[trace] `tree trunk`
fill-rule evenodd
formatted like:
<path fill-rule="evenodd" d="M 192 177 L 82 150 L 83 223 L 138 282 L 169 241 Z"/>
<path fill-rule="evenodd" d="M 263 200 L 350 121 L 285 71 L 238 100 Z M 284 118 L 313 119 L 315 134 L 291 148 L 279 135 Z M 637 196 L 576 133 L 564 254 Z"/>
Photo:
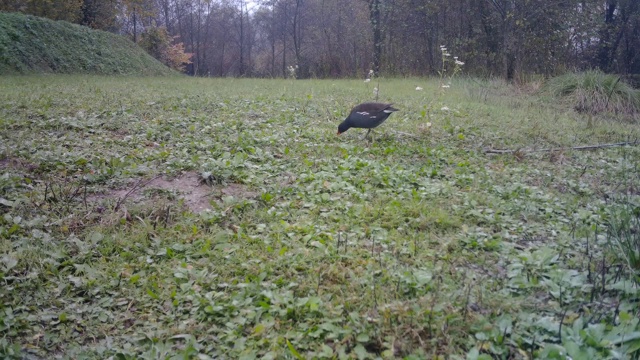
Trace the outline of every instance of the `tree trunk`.
<path fill-rule="evenodd" d="M 207 2 L 207 14 L 206 19 L 204 24 L 205 30 L 202 49 L 203 54 L 202 59 L 202 63 L 205 71 L 203 71 L 207 76 L 211 76 L 211 71 L 212 67 L 208 59 L 208 50 L 210 43 L 210 39 L 209 35 L 211 22 L 211 3 Z"/>
<path fill-rule="evenodd" d="M 196 37 L 196 55 L 197 71 L 196 75 L 201 75 L 202 61 L 203 53 L 202 55 L 201 46 L 202 38 L 201 34 L 202 20 L 202 9 L 201 2 L 202 1 L 198 0 L 197 5 L 197 25 L 196 30 L 197 28 Z"/>
<path fill-rule="evenodd" d="M 162 3 L 165 20 L 165 27 L 167 30 L 168 34 L 173 34 L 173 30 L 171 26 L 170 18 L 169 5 L 169 0 L 163 0 L 163 3 Z"/>
<path fill-rule="evenodd" d="M 282 58 L 282 74 L 283 78 L 287 78 L 286 57 L 287 46 L 287 42 L 286 35 L 287 35 L 286 26 L 288 15 L 288 8 L 286 4 L 286 2 L 284 2 L 283 9 L 283 18 L 281 22 L 282 38 L 283 45 Z"/>
<path fill-rule="evenodd" d="M 376 75 L 378 75 L 380 69 L 382 52 L 382 38 L 380 8 L 380 0 L 369 0 L 369 15 L 373 33 L 373 69 Z"/>
<path fill-rule="evenodd" d="M 271 77 L 275 77 L 276 76 L 275 71 L 275 49 L 276 29 L 276 25 L 275 0 L 272 4 L 271 13 L 271 19 L 270 29 L 269 29 L 271 33 L 270 39 L 271 51 Z"/>
<path fill-rule="evenodd" d="M 192 3 L 189 14 L 190 24 L 189 24 L 190 29 L 189 33 L 190 37 L 190 44 L 191 50 L 192 52 L 196 52 L 195 41 L 194 37 L 195 37 L 193 13 L 193 10 Z M 192 75 L 195 75 L 194 76 L 198 74 L 198 67 L 199 65 L 196 57 L 196 61 L 193 62 L 192 67 Z"/>
<path fill-rule="evenodd" d="M 513 21 L 508 17 L 503 20 L 503 41 L 502 64 L 503 69 L 502 71 L 504 79 L 508 80 L 512 80 L 514 77 L 515 60 L 514 49 L 514 42 L 515 42 L 513 30 Z"/>
<path fill-rule="evenodd" d="M 245 49 L 244 38 L 244 1 L 240 0 L 240 13 L 239 46 L 240 50 L 239 69 L 239 75 L 244 77 L 245 73 L 244 54 Z"/>
<path fill-rule="evenodd" d="M 137 43 L 137 19 L 136 8 L 134 5 L 133 10 L 133 39 L 134 43 Z"/>
<path fill-rule="evenodd" d="M 600 44 L 598 54 L 598 65 L 601 70 L 606 72 L 609 71 L 612 63 L 613 46 L 611 38 L 615 27 L 615 14 L 617 6 L 617 0 L 607 0 L 605 8 L 605 21 L 602 29 L 600 33 Z"/>
<path fill-rule="evenodd" d="M 302 43 L 301 14 L 302 0 L 296 0 L 296 4 L 294 13 L 293 17 L 292 28 L 292 34 L 294 49 L 294 53 L 296 58 L 297 74 L 298 75 L 303 78 L 308 78 L 308 67 L 306 62 L 302 54 Z"/>

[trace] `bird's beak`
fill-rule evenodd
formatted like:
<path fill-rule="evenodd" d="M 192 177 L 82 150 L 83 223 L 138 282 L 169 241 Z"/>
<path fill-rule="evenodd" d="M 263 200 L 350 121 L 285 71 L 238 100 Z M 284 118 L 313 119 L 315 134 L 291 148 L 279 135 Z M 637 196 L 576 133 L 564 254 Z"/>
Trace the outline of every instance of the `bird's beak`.
<path fill-rule="evenodd" d="M 342 133 L 338 131 L 337 134 L 338 135 L 340 135 Z"/>

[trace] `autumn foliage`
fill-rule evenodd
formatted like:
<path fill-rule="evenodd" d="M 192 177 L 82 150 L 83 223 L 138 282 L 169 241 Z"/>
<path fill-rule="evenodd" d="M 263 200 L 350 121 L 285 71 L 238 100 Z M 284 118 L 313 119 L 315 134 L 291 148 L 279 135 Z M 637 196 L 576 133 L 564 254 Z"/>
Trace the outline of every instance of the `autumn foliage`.
<path fill-rule="evenodd" d="M 142 35 L 139 45 L 144 48 L 147 52 L 170 68 L 180 71 L 184 71 L 186 65 L 191 63 L 191 58 L 193 54 L 185 52 L 185 48 L 183 42 L 177 42 L 178 36 L 170 36 L 165 27 L 153 27 L 146 30 Z"/>

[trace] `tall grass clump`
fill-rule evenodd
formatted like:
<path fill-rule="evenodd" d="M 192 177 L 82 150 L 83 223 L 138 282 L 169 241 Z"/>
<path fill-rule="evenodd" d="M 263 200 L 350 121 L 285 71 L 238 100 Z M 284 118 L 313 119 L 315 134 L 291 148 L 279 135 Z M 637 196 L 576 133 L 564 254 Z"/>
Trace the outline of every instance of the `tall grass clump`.
<path fill-rule="evenodd" d="M 625 264 L 634 279 L 636 283 L 640 284 L 640 207 L 632 205 L 631 203 L 626 203 L 621 207 L 611 211 L 608 222 L 609 234 L 608 239 L 613 251 L 621 262 Z"/>
<path fill-rule="evenodd" d="M 640 91 L 634 89 L 616 75 L 608 74 L 595 70 L 578 73 L 570 73 L 550 79 L 544 88 L 549 95 L 569 102 L 576 111 L 594 115 L 604 113 L 610 113 L 633 116 L 640 114 Z"/>

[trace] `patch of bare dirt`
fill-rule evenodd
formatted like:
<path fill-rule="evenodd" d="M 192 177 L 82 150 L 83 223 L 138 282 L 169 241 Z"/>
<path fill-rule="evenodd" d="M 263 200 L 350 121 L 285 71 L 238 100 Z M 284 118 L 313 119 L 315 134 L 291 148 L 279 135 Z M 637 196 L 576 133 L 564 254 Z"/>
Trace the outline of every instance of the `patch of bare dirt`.
<path fill-rule="evenodd" d="M 14 157 L 7 157 L 9 158 L 0 159 L 0 169 L 4 170 L 5 169 L 10 169 L 26 171 L 32 171 L 37 169 L 37 166 L 27 161 Z"/>
<path fill-rule="evenodd" d="M 163 178 L 156 178 L 146 185 L 151 188 L 157 188 L 174 192 L 176 192 L 178 197 L 183 198 L 186 206 L 193 212 L 198 213 L 211 208 L 209 195 L 211 194 L 212 189 L 201 183 L 198 174 L 191 172 L 189 172 L 180 177 L 171 180 L 167 180 Z"/>
<path fill-rule="evenodd" d="M 188 207 L 191 212 L 198 213 L 212 209 L 211 201 L 217 199 L 221 196 L 231 196 L 239 198 L 253 198 L 258 195 L 241 184 L 230 184 L 226 186 L 216 187 L 212 187 L 205 184 L 201 181 L 201 177 L 196 172 L 188 172 L 180 176 L 172 179 L 168 179 L 163 177 L 157 177 L 146 181 L 142 180 L 125 189 L 112 190 L 105 194 L 94 196 L 95 200 L 110 198 L 120 202 L 131 201 L 139 203 L 148 200 L 152 200 L 166 191 L 174 195 L 179 199 L 184 199 L 184 205 Z M 161 190 L 156 193 L 152 190 Z"/>

